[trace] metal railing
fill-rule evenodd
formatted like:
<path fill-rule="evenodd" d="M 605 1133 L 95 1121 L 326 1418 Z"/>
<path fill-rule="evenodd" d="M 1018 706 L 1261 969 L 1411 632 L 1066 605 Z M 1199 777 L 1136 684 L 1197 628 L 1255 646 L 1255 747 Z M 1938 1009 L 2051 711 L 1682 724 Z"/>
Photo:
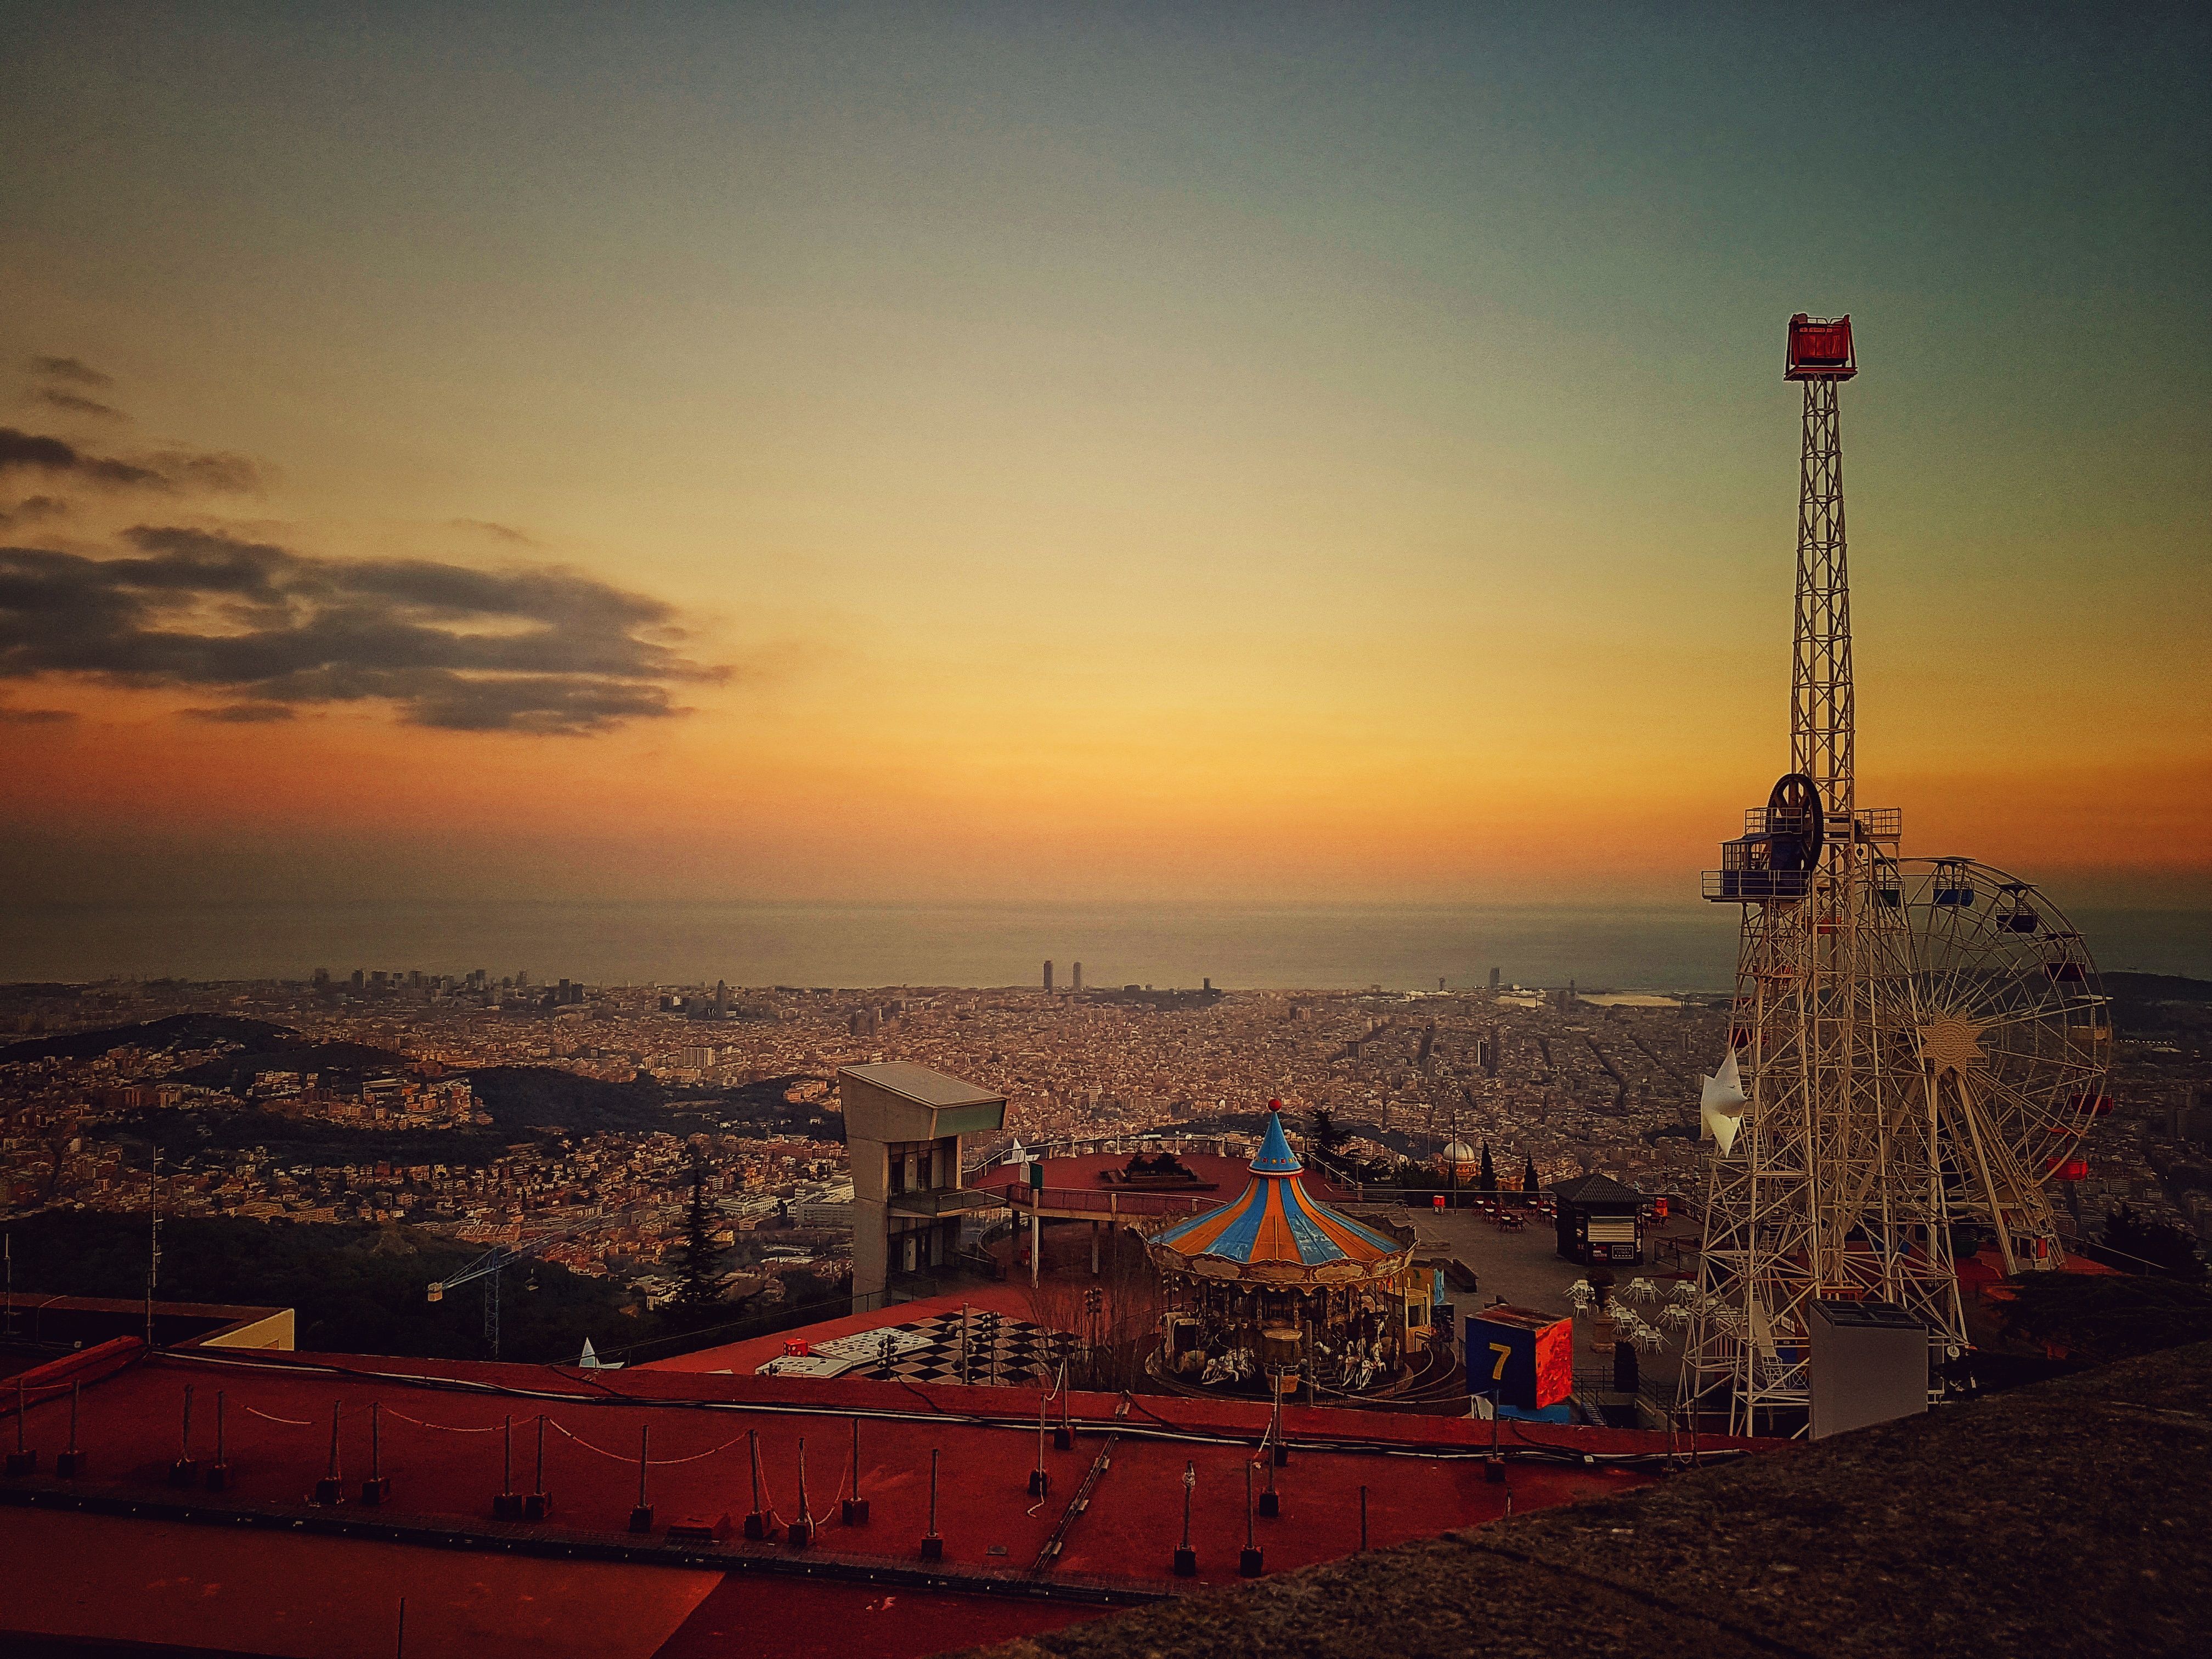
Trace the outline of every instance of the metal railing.
<path fill-rule="evenodd" d="M 1109 1217 L 1146 1217 L 1196 1215 L 1218 1207 L 1226 1200 L 1210 1194 L 1056 1187 L 1034 1188 L 1018 1181 L 1000 1188 L 981 1189 L 1000 1191 L 1010 1209 L 1072 1212 Z"/>
<path fill-rule="evenodd" d="M 1810 891 L 1811 877 L 1808 872 L 1744 869 L 1705 870 L 1701 878 L 1703 897 L 1717 902 L 1736 902 L 1802 899 Z"/>

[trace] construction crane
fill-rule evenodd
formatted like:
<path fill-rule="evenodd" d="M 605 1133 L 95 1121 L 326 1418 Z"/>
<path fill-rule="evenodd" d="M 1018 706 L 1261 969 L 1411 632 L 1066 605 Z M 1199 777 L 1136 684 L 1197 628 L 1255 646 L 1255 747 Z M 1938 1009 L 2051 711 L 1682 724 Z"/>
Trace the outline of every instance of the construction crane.
<path fill-rule="evenodd" d="M 671 1188 L 661 1193 L 638 1199 L 612 1212 L 589 1218 L 561 1230 L 493 1249 L 457 1273 L 427 1286 L 427 1301 L 435 1304 L 442 1301 L 446 1293 L 481 1279 L 484 1281 L 484 1335 L 489 1358 L 500 1358 L 500 1275 L 508 1267 L 541 1254 L 549 1248 L 586 1234 L 623 1224 L 641 1210 L 659 1206 Z M 693 1171 L 691 1180 L 695 1185 L 698 1172 Z"/>

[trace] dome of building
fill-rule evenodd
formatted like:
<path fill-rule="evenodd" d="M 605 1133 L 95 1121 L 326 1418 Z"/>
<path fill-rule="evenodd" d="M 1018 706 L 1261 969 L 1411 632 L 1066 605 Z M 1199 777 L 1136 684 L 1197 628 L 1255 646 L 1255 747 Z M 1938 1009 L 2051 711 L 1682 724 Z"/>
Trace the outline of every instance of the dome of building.
<path fill-rule="evenodd" d="M 1479 1163 L 1480 1154 L 1465 1142 L 1455 1139 L 1446 1146 L 1442 1153 L 1443 1159 L 1449 1164 L 1474 1166 Z"/>

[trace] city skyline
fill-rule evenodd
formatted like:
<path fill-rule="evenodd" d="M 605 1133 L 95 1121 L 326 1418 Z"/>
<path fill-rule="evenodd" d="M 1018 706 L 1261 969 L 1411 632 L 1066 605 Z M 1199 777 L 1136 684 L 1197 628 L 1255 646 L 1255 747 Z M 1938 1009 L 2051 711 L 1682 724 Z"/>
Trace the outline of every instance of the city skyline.
<path fill-rule="evenodd" d="M 1974 851 L 2081 906 L 2212 902 L 2205 618 L 2203 113 L 2166 20 L 2016 19 L 1887 21 L 1840 40 L 1757 18 L 1695 33 L 1613 16 L 1599 40 L 1557 18 L 1060 19 L 983 12 L 951 28 L 677 10 L 619 31 L 564 13 L 524 37 L 495 15 L 374 20 L 342 40 L 300 21 L 140 19 L 118 53 L 84 14 L 38 22 L 6 70 L 18 300 L 0 324 L 10 397 L 0 751 L 17 783 L 0 831 L 19 894 L 44 899 L 440 898 L 1690 902 L 1683 885 L 1784 761 L 1796 419 L 1779 359 L 1790 312 L 1853 314 L 1863 371 L 1847 392 L 1866 799 L 1903 807 L 1909 852 Z M 1790 88 L 1817 74 L 1849 94 L 1809 125 Z"/>

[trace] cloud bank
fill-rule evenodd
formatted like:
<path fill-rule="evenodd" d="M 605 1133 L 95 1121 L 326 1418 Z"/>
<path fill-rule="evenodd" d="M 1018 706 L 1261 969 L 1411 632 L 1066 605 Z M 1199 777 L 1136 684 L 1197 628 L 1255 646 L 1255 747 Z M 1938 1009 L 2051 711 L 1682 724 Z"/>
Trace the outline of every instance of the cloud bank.
<path fill-rule="evenodd" d="M 232 723 L 284 719 L 302 707 L 382 700 L 407 724 L 450 730 L 583 735 L 685 712 L 672 700 L 678 686 L 723 680 L 729 672 L 681 655 L 673 608 L 564 568 L 544 566 L 489 572 L 436 561 L 326 558 L 193 528 L 145 525 L 124 532 L 135 555 L 106 558 L 30 547 L 0 547 L 0 682 L 72 675 L 124 687 L 216 691 L 230 702 L 191 711 L 191 717 Z"/>

